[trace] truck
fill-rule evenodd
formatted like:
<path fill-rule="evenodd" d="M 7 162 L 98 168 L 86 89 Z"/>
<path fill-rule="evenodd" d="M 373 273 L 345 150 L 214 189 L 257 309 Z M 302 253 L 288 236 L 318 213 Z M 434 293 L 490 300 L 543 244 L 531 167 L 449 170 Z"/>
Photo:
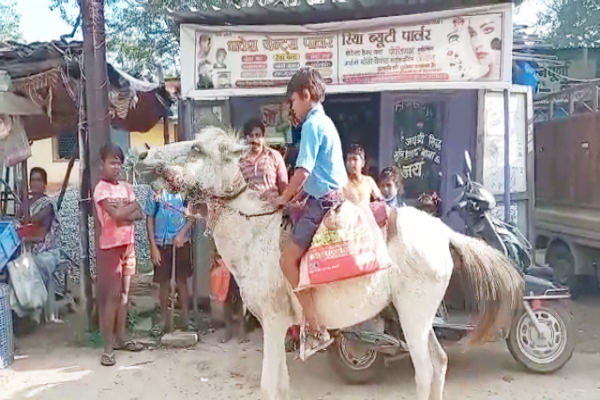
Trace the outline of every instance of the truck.
<path fill-rule="evenodd" d="M 536 248 L 545 250 L 544 262 L 551 268 L 554 284 L 569 287 L 573 296 L 598 288 L 600 252 L 600 79 L 573 86 L 561 91 L 539 96 L 534 100 L 535 189 L 534 224 Z"/>

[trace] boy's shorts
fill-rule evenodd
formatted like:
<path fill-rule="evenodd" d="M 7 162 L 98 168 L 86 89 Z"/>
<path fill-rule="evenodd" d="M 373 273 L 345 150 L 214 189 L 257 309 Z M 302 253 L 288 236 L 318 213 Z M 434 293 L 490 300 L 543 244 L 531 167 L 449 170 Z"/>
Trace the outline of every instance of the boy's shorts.
<path fill-rule="evenodd" d="M 161 258 L 161 264 L 158 266 L 154 265 L 154 270 L 153 281 L 160 284 L 167 283 L 172 279 L 172 265 L 173 245 L 166 245 L 164 246 L 158 246 Z M 190 243 L 186 242 L 181 248 L 175 248 L 176 257 L 175 262 L 175 277 L 177 282 L 186 280 L 192 276 L 191 249 Z"/>
<path fill-rule="evenodd" d="M 98 291 L 97 295 L 101 298 L 105 296 L 109 293 L 120 293 L 123 279 L 123 277 L 136 275 L 136 265 L 135 244 L 130 244 L 108 249 L 98 249 L 96 259 L 97 271 L 96 278 Z"/>
<path fill-rule="evenodd" d="M 309 196 L 307 199 L 303 209 L 297 220 L 293 222 L 292 233 L 292 241 L 304 251 L 308 250 L 312 241 L 313 237 L 327 213 L 330 209 L 340 206 L 345 199 L 342 190 L 336 190 L 319 199 Z"/>

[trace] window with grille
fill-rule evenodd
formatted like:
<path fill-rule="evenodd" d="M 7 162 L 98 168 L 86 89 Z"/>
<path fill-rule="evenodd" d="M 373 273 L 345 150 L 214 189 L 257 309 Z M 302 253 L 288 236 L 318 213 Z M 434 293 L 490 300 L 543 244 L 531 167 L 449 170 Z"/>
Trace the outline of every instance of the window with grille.
<path fill-rule="evenodd" d="M 78 160 L 79 156 L 79 148 L 78 137 L 77 133 L 62 133 L 54 138 L 54 160 L 70 160 L 74 152 Z"/>

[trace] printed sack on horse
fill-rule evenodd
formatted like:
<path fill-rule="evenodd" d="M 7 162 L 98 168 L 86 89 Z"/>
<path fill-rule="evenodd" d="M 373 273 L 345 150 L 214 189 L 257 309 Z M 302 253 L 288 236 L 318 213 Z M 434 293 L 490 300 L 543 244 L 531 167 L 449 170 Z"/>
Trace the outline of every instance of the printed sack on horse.
<path fill-rule="evenodd" d="M 298 291 L 317 285 L 331 283 L 372 273 L 387 268 L 392 264 L 383 235 L 370 209 L 357 206 L 347 200 L 339 207 L 328 212 L 314 236 L 311 245 L 301 261 Z"/>

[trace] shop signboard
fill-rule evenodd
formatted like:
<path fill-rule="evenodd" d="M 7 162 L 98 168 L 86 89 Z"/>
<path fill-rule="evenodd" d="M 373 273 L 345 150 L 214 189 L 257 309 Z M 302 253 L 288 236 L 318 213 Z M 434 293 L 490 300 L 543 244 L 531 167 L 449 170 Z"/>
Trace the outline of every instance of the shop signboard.
<path fill-rule="evenodd" d="M 505 49 L 505 12 L 469 13 L 464 10 L 462 14 L 440 18 L 408 22 L 404 19 L 397 23 L 394 17 L 372 20 L 361 25 L 349 23 L 293 30 L 289 27 L 215 27 L 188 25 L 182 26 L 182 39 L 193 40 L 194 58 L 193 62 L 194 86 L 192 90 L 222 90 L 234 95 L 248 89 L 284 87 L 290 78 L 300 67 L 311 66 L 319 70 L 329 85 L 376 84 L 418 82 L 504 82 L 508 74 L 503 72 Z M 182 60 L 183 69 L 192 69 L 184 54 Z"/>

